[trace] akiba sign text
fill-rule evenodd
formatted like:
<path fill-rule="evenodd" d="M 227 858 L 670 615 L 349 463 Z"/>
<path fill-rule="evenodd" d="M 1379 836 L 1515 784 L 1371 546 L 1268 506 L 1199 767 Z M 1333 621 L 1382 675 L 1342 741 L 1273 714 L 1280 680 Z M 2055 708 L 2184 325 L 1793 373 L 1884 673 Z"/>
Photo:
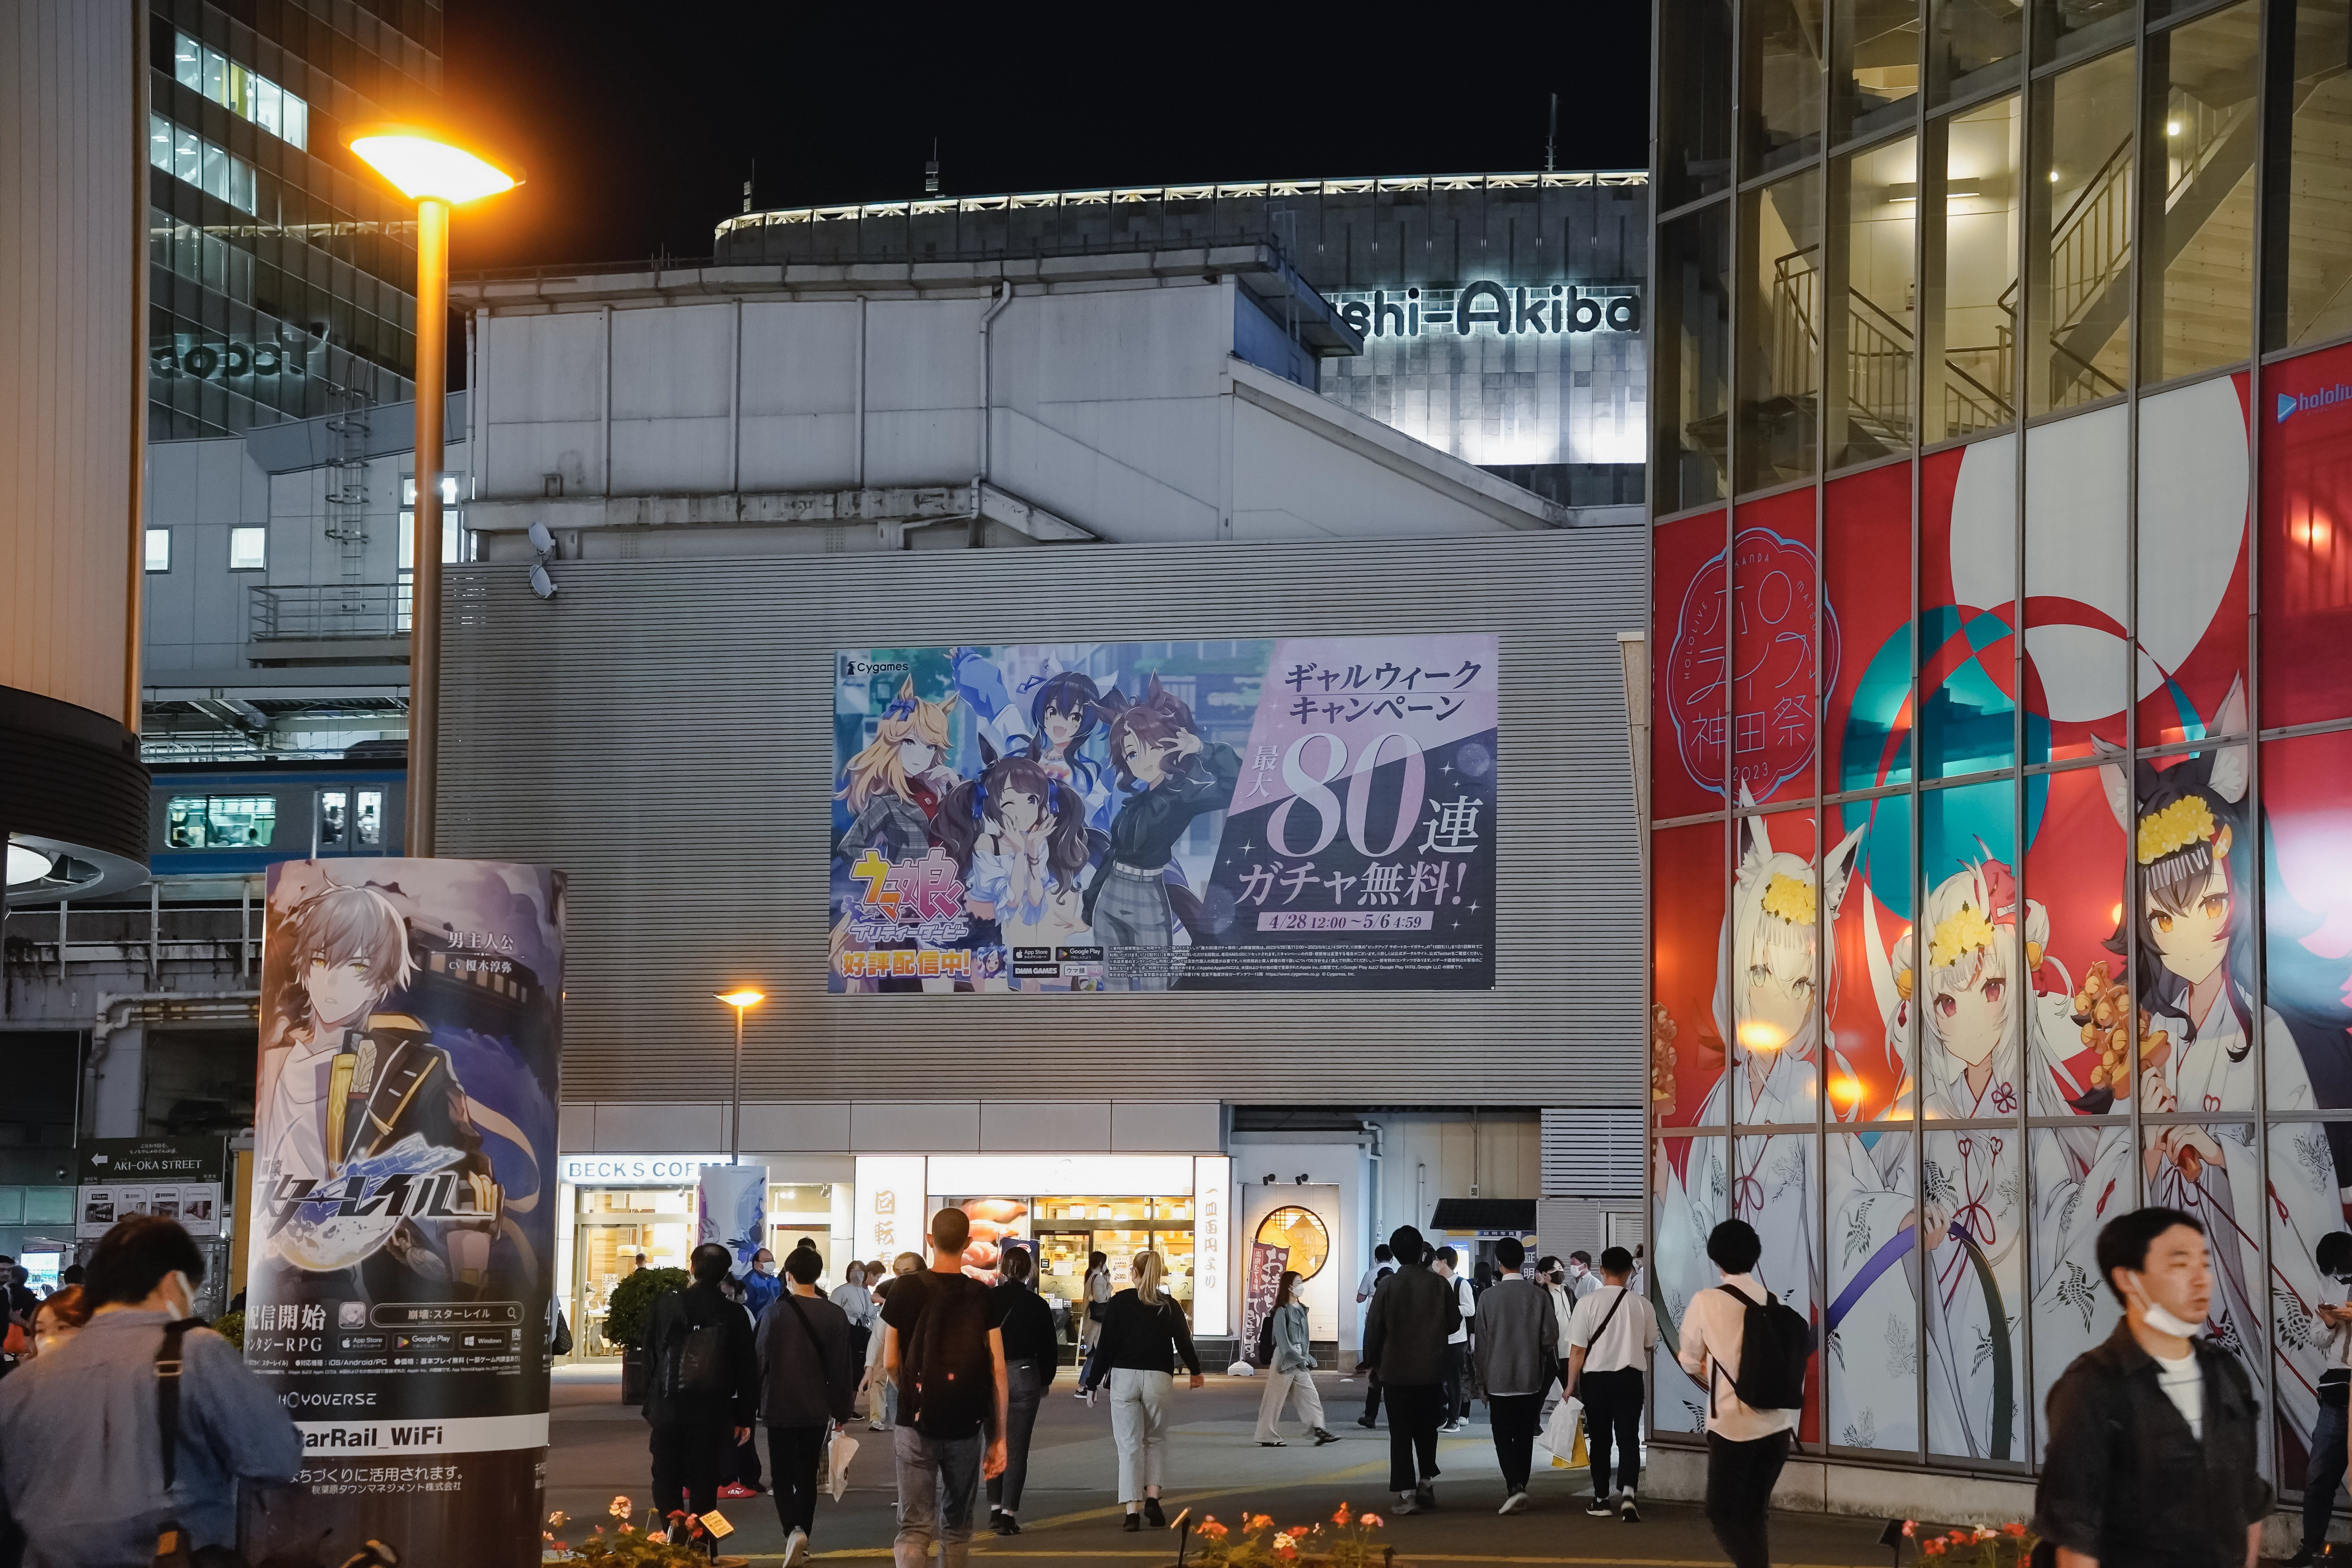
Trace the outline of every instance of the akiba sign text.
<path fill-rule="evenodd" d="M 1404 289 L 1340 292 L 1329 297 L 1341 318 L 1368 338 L 1418 338 L 1438 332 L 1467 337 L 1475 331 L 1504 336 L 1569 334 L 1596 331 L 1639 333 L 1643 325 L 1643 306 L 1639 288 L 1630 285 L 1594 288 L 1572 284 L 1511 286 L 1480 279 L 1457 289 L 1408 287 Z"/>

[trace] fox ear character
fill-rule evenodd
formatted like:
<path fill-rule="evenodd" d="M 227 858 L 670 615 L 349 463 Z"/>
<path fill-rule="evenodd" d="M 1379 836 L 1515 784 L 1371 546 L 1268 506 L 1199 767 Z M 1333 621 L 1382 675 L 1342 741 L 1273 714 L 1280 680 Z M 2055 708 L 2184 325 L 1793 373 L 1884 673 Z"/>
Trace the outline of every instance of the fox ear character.
<path fill-rule="evenodd" d="M 2221 799 L 2234 805 L 2244 798 L 2250 784 L 2248 746 L 2242 743 L 2221 748 L 2213 754 L 2208 785 Z M 2242 676 L 2234 680 L 2215 719 L 2215 733 L 2243 734 L 2248 725 L 2248 705 Z"/>
<path fill-rule="evenodd" d="M 2123 750 L 2102 739 L 2093 738 L 2094 752 L 2103 759 L 2098 767 L 2103 791 L 2118 825 L 2128 837 L 2135 830 L 2135 806 L 2132 779 L 2125 771 L 2122 762 Z"/>
<path fill-rule="evenodd" d="M 1741 818 L 1740 836 L 1743 864 L 1759 865 L 1774 854 L 1765 819 L 1759 816 Z"/>
<path fill-rule="evenodd" d="M 1822 895 L 1827 910 L 1827 921 L 1834 922 L 1849 888 L 1851 875 L 1858 858 L 1861 842 L 1867 829 L 1867 822 L 1857 826 L 1834 847 L 1823 863 L 1821 873 Z"/>

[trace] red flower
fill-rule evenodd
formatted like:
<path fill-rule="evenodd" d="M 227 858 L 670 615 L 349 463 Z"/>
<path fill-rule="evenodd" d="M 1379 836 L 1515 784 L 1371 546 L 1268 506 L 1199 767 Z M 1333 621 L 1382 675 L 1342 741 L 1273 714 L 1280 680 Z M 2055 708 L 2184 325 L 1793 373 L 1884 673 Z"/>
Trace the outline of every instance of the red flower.
<path fill-rule="evenodd" d="M 1920 1542 L 1920 1549 L 1923 1556 L 1931 1557 L 1939 1557 L 1945 1554 L 1948 1550 L 1948 1543 L 1944 1538 L 1931 1538 Z"/>
<path fill-rule="evenodd" d="M 2027 1528 L 2024 1523 L 2018 1521 L 2011 1521 L 2001 1525 L 2001 1532 L 2006 1535 L 2021 1538 L 2027 1533 Z"/>

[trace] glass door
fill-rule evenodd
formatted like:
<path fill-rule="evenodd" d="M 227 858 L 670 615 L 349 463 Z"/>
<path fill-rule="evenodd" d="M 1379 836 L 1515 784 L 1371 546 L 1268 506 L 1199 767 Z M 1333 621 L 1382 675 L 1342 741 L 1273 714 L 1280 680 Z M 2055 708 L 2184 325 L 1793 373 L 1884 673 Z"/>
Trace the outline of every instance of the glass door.
<path fill-rule="evenodd" d="M 691 1190 L 682 1189 L 583 1190 L 580 1192 L 575 1243 L 572 1318 L 577 1358 L 618 1357 L 622 1348 L 604 1338 L 604 1326 L 613 1289 L 645 1259 L 644 1267 L 685 1268 L 692 1243 Z"/>

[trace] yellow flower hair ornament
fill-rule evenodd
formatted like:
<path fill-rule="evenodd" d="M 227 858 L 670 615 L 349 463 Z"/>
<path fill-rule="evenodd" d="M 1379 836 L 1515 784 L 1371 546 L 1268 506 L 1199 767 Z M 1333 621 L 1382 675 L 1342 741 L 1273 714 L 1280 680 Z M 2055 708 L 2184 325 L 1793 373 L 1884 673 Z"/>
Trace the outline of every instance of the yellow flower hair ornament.
<path fill-rule="evenodd" d="M 1777 872 L 1771 878 L 1762 900 L 1762 909 L 1793 924 L 1810 926 L 1814 922 L 1817 908 L 1815 889 L 1811 883 Z"/>
<path fill-rule="evenodd" d="M 1930 951 L 1931 968 L 1942 969 L 1952 965 L 1973 951 L 1990 948 L 1994 940 L 1994 929 L 1987 916 L 1971 904 L 1965 904 L 1936 927 Z"/>
<path fill-rule="evenodd" d="M 2137 830 L 2137 856 L 2139 865 L 2146 866 L 2196 843 L 2212 841 L 2218 830 L 2210 810 L 2201 796 L 2186 795 L 2141 820 Z"/>

